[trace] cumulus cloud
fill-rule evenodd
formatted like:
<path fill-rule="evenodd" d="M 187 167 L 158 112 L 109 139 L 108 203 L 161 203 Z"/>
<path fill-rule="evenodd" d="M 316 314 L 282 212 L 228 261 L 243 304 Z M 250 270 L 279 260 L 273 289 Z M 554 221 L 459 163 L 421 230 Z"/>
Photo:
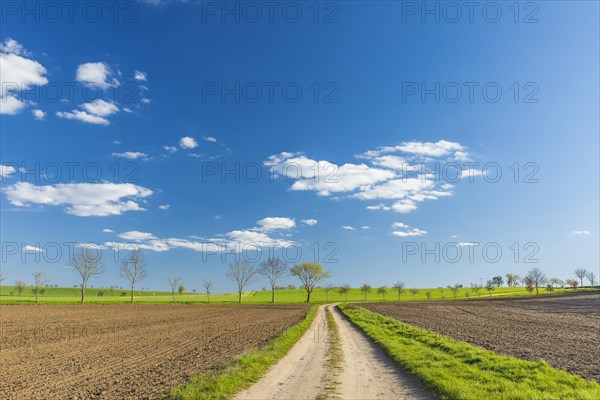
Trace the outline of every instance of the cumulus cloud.
<path fill-rule="evenodd" d="M 94 115 L 88 113 L 83 111 L 78 110 L 74 110 L 71 112 L 62 112 L 60 111 L 56 113 L 57 117 L 72 120 L 78 120 L 82 122 L 99 125 L 108 125 L 111 123 L 108 119 Z"/>
<path fill-rule="evenodd" d="M 90 86 L 96 86 L 104 89 L 118 84 L 118 81 L 112 77 L 112 72 L 109 66 L 102 62 L 91 62 L 79 65 L 76 72 L 76 79 L 77 81 Z"/>
<path fill-rule="evenodd" d="M 145 153 L 139 152 L 134 152 L 128 151 L 126 152 L 116 152 L 112 153 L 112 157 L 117 157 L 135 160 L 138 159 L 144 160 L 149 158 L 149 155 Z"/>
<path fill-rule="evenodd" d="M 106 228 L 101 231 L 104 233 L 115 233 L 113 232 L 115 231 L 110 229 Z"/>
<path fill-rule="evenodd" d="M 37 186 L 27 182 L 20 182 L 2 189 L 11 204 L 21 207 L 29 206 L 33 204 L 44 205 L 63 206 L 66 213 L 77 216 L 99 216 L 120 215 L 125 212 L 145 210 L 136 201 L 150 196 L 153 192 L 149 189 L 129 183 L 75 183 Z"/>
<path fill-rule="evenodd" d="M 0 164 L 0 177 L 6 178 L 7 177 L 15 173 L 16 171 L 16 169 L 12 166 L 8 165 Z"/>
<path fill-rule="evenodd" d="M 126 240 L 141 241 L 151 240 L 152 239 L 156 239 L 156 238 L 153 234 L 145 232 L 135 231 L 127 231 L 129 232 L 124 232 L 116 235 L 122 239 Z"/>
<path fill-rule="evenodd" d="M 170 205 L 166 204 L 164 205 L 159 205 L 158 209 L 159 208 L 161 210 L 168 210 L 170 207 Z"/>
<path fill-rule="evenodd" d="M 313 226 L 317 224 L 318 222 L 318 220 L 314 219 L 307 219 L 305 220 L 301 220 L 301 221 L 304 225 Z"/>
<path fill-rule="evenodd" d="M 180 138 L 180 147 L 184 149 L 193 149 L 199 146 L 197 142 L 194 138 L 185 136 L 187 137 Z"/>
<path fill-rule="evenodd" d="M 119 111 L 118 106 L 114 102 L 110 101 L 106 101 L 101 99 L 98 99 L 89 103 L 85 103 L 81 105 L 84 110 L 91 114 L 103 117 L 109 116 Z"/>
<path fill-rule="evenodd" d="M 203 141 L 204 140 L 208 142 L 217 142 L 217 139 L 211 136 L 207 136 L 203 137 Z"/>
<path fill-rule="evenodd" d="M 24 50 L 22 45 L 14 40 L 9 38 L 2 44 L 0 44 L 0 114 L 9 115 L 15 115 L 25 108 L 27 104 L 15 97 L 20 91 L 29 89 L 32 85 L 43 85 L 48 83 L 46 68 L 36 61 L 26 57 L 30 54 Z"/>
<path fill-rule="evenodd" d="M 180 248 L 190 249 L 195 251 L 212 253 L 223 252 L 238 252 L 272 248 L 284 248 L 299 245 L 295 242 L 270 236 L 274 231 L 290 229 L 290 223 L 283 218 L 279 221 L 271 217 L 257 221 L 257 228 L 236 230 L 206 238 L 193 237 L 189 239 L 177 238 L 158 238 L 152 233 L 137 231 L 129 231 L 116 235 L 121 239 L 129 242 L 106 242 L 105 246 L 114 249 L 144 249 L 159 252 L 163 252 L 171 249 Z"/>
<path fill-rule="evenodd" d="M 163 146 L 163 149 L 168 152 L 171 153 L 173 153 L 177 151 L 177 147 L 173 146 Z"/>
<path fill-rule="evenodd" d="M 336 195 L 335 199 L 353 198 L 365 201 L 379 200 L 380 202 L 366 206 L 368 210 L 380 210 L 407 213 L 415 211 L 421 202 L 437 199 L 453 195 L 454 186 L 439 179 L 426 169 L 416 167 L 428 162 L 448 162 L 468 157 L 468 150 L 460 143 L 441 140 L 437 142 L 428 142 L 408 141 L 396 146 L 383 147 L 355 156 L 366 162 L 338 164 L 328 161 L 319 161 L 311 159 L 302 153 L 284 152 L 270 156 L 262 163 L 270 168 L 273 175 L 292 182 L 290 189 L 294 191 L 313 191 L 320 196 Z"/>
<path fill-rule="evenodd" d="M 295 228 L 296 224 L 294 220 L 286 217 L 268 217 L 257 221 L 257 224 L 260 230 L 267 232 L 277 230 Z"/>
<path fill-rule="evenodd" d="M 33 117 L 37 120 L 44 120 L 46 115 L 46 114 L 43 110 L 37 109 L 33 109 L 32 112 Z"/>
<path fill-rule="evenodd" d="M 98 99 L 92 102 L 79 105 L 86 111 L 75 110 L 68 112 L 57 112 L 56 115 L 61 118 L 76 120 L 88 123 L 100 125 L 109 125 L 110 121 L 106 117 L 111 115 L 119 111 L 118 107 L 114 102 Z"/>
<path fill-rule="evenodd" d="M 419 236 L 427 234 L 427 231 L 416 228 L 413 228 L 405 224 L 400 222 L 395 222 L 397 223 L 392 224 L 392 229 L 394 229 L 391 234 L 401 237 L 408 237 Z"/>
<path fill-rule="evenodd" d="M 144 72 L 138 71 L 136 70 L 134 75 L 134 79 L 138 81 L 147 81 L 147 74 Z"/>

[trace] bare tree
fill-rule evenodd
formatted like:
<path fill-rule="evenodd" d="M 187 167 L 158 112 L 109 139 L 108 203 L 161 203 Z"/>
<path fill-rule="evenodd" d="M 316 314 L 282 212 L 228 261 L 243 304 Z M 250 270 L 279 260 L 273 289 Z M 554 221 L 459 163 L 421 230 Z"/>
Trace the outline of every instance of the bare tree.
<path fill-rule="evenodd" d="M 515 274 L 509 273 L 505 275 L 506 279 L 506 280 L 508 287 L 512 287 L 515 286 L 516 281 L 515 278 Z"/>
<path fill-rule="evenodd" d="M 34 291 L 36 298 L 36 305 L 38 302 L 38 295 L 40 291 L 40 286 L 43 286 L 47 281 L 47 279 L 45 273 L 41 271 L 33 271 L 32 275 L 34 279 Z"/>
<path fill-rule="evenodd" d="M 248 261 L 242 260 L 243 261 L 234 262 L 229 265 L 226 275 L 229 279 L 234 281 L 236 283 L 238 291 L 238 302 L 241 303 L 242 301 L 242 294 L 245 287 L 257 279 L 257 271 Z"/>
<path fill-rule="evenodd" d="M 401 297 L 401 295 L 404 291 L 405 283 L 400 281 L 398 281 L 392 286 L 398 293 L 398 301 L 400 301 Z"/>
<path fill-rule="evenodd" d="M 99 251 L 93 251 L 89 248 L 83 248 L 80 252 L 74 255 L 70 265 L 81 277 L 81 303 L 85 303 L 85 290 L 87 287 L 89 280 L 95 276 L 99 276 L 105 271 L 102 262 L 102 253 Z"/>
<path fill-rule="evenodd" d="M 366 297 L 367 293 L 370 293 L 372 288 L 370 284 L 366 283 L 364 283 L 360 288 L 360 290 L 363 295 L 364 302 L 365 300 L 366 302 Z"/>
<path fill-rule="evenodd" d="M 526 279 L 530 279 L 532 283 L 536 290 L 536 295 L 540 294 L 539 293 L 539 287 L 544 284 L 546 280 L 546 276 L 545 275 L 541 270 L 537 268 L 534 268 L 528 272 L 526 276 Z"/>
<path fill-rule="evenodd" d="M 416 297 L 417 295 L 420 291 L 420 290 L 416 288 L 412 288 L 411 290 L 410 288 L 410 292 L 414 295 L 413 296 L 416 301 Z"/>
<path fill-rule="evenodd" d="M 492 294 L 492 292 L 495 288 L 495 285 L 493 280 L 488 280 L 486 283 L 485 289 L 488 291 L 490 298 Z"/>
<path fill-rule="evenodd" d="M 181 282 L 181 278 L 179 277 L 167 277 L 169 278 L 165 278 L 168 282 L 171 289 L 172 295 L 172 299 L 173 305 L 175 302 L 175 290 L 176 292 L 178 286 Z"/>
<path fill-rule="evenodd" d="M 579 268 L 574 271 L 574 272 L 576 276 L 580 279 L 580 286 L 583 287 L 583 280 L 586 276 L 588 273 L 589 272 L 585 269 L 583 268 Z"/>
<path fill-rule="evenodd" d="M 271 303 L 274 303 L 275 299 L 275 290 L 276 284 L 278 279 L 284 276 L 288 273 L 288 268 L 285 262 L 278 258 L 269 258 L 261 263 L 257 271 L 258 274 L 268 279 L 270 283 L 271 287 L 272 295 Z"/>
<path fill-rule="evenodd" d="M 15 289 L 18 294 L 18 296 L 20 296 L 27 286 L 26 282 L 22 280 L 17 280 L 15 283 Z"/>
<path fill-rule="evenodd" d="M 458 295 L 458 291 L 462 285 L 461 285 L 457 283 L 453 285 L 448 285 L 448 289 L 453 293 L 453 297 L 456 299 Z"/>
<path fill-rule="evenodd" d="M 554 285 L 553 287 L 552 283 L 548 283 L 546 287 L 546 289 L 548 293 L 552 293 L 554 290 Z"/>
<path fill-rule="evenodd" d="M 569 279 L 565 282 L 574 290 L 572 291 L 576 291 L 579 285 L 579 282 L 575 279 Z"/>
<path fill-rule="evenodd" d="M 387 290 L 387 286 L 384 285 L 384 286 L 379 287 L 377 290 L 378 294 L 381 294 L 383 298 L 383 301 L 385 301 L 385 297 Z"/>
<path fill-rule="evenodd" d="M 471 284 L 471 289 L 479 298 L 481 295 L 481 291 L 482 287 L 480 284 L 472 283 Z M 515 283 L 511 281 L 509 285 L 511 285 Z M 510 273 L 509 275 L 511 275 Z"/>
<path fill-rule="evenodd" d="M 586 276 L 590 283 L 590 287 L 591 285 L 592 287 L 596 285 L 596 276 L 593 272 L 589 272 Z"/>
<path fill-rule="evenodd" d="M 345 300 L 343 301 L 347 302 L 347 295 L 351 288 L 350 287 L 348 284 L 343 284 L 345 285 L 340 286 L 337 290 L 340 295 L 343 295 Z"/>
<path fill-rule="evenodd" d="M 295 265 L 290 271 L 291 275 L 295 276 L 301 281 L 303 289 L 307 292 L 307 302 L 310 302 L 310 298 L 311 294 L 314 289 L 315 285 L 319 282 L 332 276 L 328 271 L 325 271 L 319 263 L 304 263 Z"/>
<path fill-rule="evenodd" d="M 138 249 L 131 251 L 131 253 L 122 261 L 121 268 L 121 276 L 129 281 L 131 285 L 131 297 L 130 302 L 134 303 L 134 291 L 135 283 L 145 279 L 148 275 L 147 268 L 147 264 L 144 254 Z"/>
<path fill-rule="evenodd" d="M 203 280 L 203 285 L 205 292 L 207 296 L 208 303 L 210 303 L 210 298 L 211 290 L 213 287 L 213 281 L 209 280 Z"/>
<path fill-rule="evenodd" d="M 329 301 L 328 298 L 329 292 L 334 289 L 334 286 L 332 284 L 328 284 L 324 289 L 324 290 L 326 294 L 326 299 L 327 303 Z"/>

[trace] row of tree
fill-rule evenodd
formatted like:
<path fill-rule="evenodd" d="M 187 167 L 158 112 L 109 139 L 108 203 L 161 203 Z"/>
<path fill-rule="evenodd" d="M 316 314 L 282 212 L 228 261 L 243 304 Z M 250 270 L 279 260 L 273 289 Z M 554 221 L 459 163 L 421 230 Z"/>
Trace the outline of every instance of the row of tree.
<path fill-rule="evenodd" d="M 310 302 L 311 295 L 319 283 L 332 275 L 317 263 L 304 263 L 295 265 L 291 268 L 280 258 L 270 258 L 255 266 L 246 261 L 233 262 L 227 267 L 226 276 L 236 284 L 238 296 L 238 303 L 242 303 L 242 294 L 249 285 L 261 278 L 267 279 L 271 289 L 271 302 L 274 303 L 276 290 L 285 288 L 277 285 L 280 279 L 290 275 L 299 279 L 301 288 L 306 294 L 306 301 Z M 557 278 L 547 278 L 539 268 L 532 268 L 523 279 L 518 274 L 506 273 L 506 284 L 510 287 L 515 287 L 521 284 L 531 293 L 539 294 L 539 288 L 545 286 L 547 291 L 551 292 L 558 286 L 564 287 L 565 283 L 574 289 L 583 284 L 583 279 L 587 278 L 591 286 L 595 286 L 597 282 L 595 273 L 580 268 L 573 271 L 580 280 L 570 279 L 564 281 Z M 85 303 L 85 291 L 91 278 L 102 274 L 104 270 L 101 254 L 83 248 L 73 259 L 70 265 L 81 279 L 80 285 L 81 303 Z M 119 274 L 129 282 L 131 289 L 130 302 L 134 302 L 135 285 L 148 277 L 148 265 L 142 252 L 138 249 L 131 252 L 121 263 Z M 503 276 L 494 276 L 486 282 L 486 285 L 471 283 L 470 291 L 481 297 L 481 291 L 485 288 L 491 296 L 493 290 L 504 285 Z M 48 282 L 45 272 L 35 270 L 32 274 L 33 280 L 32 291 L 36 296 L 36 304 L 39 294 L 43 294 L 43 287 Z M 185 289 L 181 277 L 165 277 L 169 285 L 173 301 L 175 303 L 175 292 L 183 293 Z M 348 284 L 337 287 L 328 284 L 324 289 L 327 301 L 329 301 L 329 293 L 334 290 L 347 300 L 347 295 L 351 288 Z M 203 280 L 202 284 L 209 303 L 214 282 L 209 280 Z M 398 293 L 398 301 L 405 290 L 405 283 L 399 281 L 390 287 Z M 365 283 L 360 288 L 364 301 L 372 291 L 371 284 Z M 463 285 L 458 283 L 447 287 L 456 299 Z M 20 294 L 28 285 L 23 281 L 18 279 L 15 283 L 15 290 Z M 376 289 L 384 301 L 389 287 L 384 285 Z M 418 288 L 409 289 L 415 299 L 420 292 Z M 431 291 L 425 291 L 426 298 L 431 299 Z M 4 280 L 4 276 L 0 271 L 0 281 Z M 464 296 L 471 296 L 468 289 Z M 445 294 L 442 288 L 442 298 L 445 299 Z"/>

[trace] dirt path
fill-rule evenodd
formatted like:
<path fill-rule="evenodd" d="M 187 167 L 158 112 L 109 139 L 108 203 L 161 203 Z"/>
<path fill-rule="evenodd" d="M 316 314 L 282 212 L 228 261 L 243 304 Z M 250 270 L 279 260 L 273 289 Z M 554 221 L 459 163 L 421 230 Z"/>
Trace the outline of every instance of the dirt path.
<path fill-rule="evenodd" d="M 327 373 L 327 369 L 324 362 L 327 349 L 327 337 L 328 331 L 325 317 L 324 306 L 320 306 L 317 311 L 316 317 L 311 327 L 282 359 L 275 365 L 255 384 L 248 389 L 239 393 L 234 399 L 239 400 L 248 400 L 285 399 L 295 400 L 314 399 L 325 389 L 323 380 Z"/>
<path fill-rule="evenodd" d="M 285 357 L 267 372 L 264 377 L 250 388 L 238 394 L 235 400 L 280 399 L 298 400 L 303 399 L 313 399 L 326 394 L 325 381 L 328 371 L 326 360 L 328 330 L 325 315 L 325 307 L 331 307 L 334 319 L 339 329 L 343 359 L 341 370 L 336 375 L 337 384 L 333 393 L 329 391 L 325 397 L 348 399 L 428 399 L 432 396 L 415 381 L 400 370 L 385 354 L 382 350 L 373 343 L 357 328 L 344 318 L 336 307 L 328 306 L 321 306 L 311 330 L 305 334 Z"/>

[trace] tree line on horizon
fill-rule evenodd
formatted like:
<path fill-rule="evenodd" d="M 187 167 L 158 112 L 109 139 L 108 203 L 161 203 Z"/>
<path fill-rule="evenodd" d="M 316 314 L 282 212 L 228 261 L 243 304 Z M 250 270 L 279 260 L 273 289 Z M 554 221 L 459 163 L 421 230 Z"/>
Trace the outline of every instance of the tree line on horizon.
<path fill-rule="evenodd" d="M 290 275 L 300 280 L 300 287 L 306 295 L 306 302 L 310 302 L 311 295 L 315 288 L 322 288 L 326 295 L 326 301 L 329 301 L 329 293 L 334 290 L 347 301 L 347 295 L 352 288 L 347 284 L 336 286 L 330 284 L 324 287 L 318 286 L 320 282 L 331 277 L 330 272 L 324 270 L 320 263 L 306 262 L 289 267 L 286 262 L 278 258 L 270 258 L 255 266 L 245 260 L 229 263 L 226 272 L 226 277 L 235 283 L 238 296 L 238 303 L 242 303 L 242 294 L 247 287 L 261 278 L 268 280 L 271 292 L 271 303 L 275 302 L 275 291 L 287 288 L 296 288 L 295 285 L 278 286 L 280 279 Z M 471 293 L 481 296 L 481 292 L 485 289 L 490 297 L 496 288 L 503 286 L 505 282 L 508 287 L 516 287 L 521 285 L 529 292 L 539 294 L 539 287 L 545 288 L 547 292 L 552 293 L 556 287 L 563 287 L 567 285 L 574 290 L 583 285 L 586 278 L 592 287 L 597 284 L 596 274 L 583 268 L 575 269 L 574 274 L 580 280 L 574 279 L 562 280 L 558 278 L 549 278 L 538 268 L 533 268 L 522 278 L 517 274 L 509 273 L 492 277 L 483 284 L 470 283 L 470 288 L 465 288 L 465 297 L 470 297 Z M 105 273 L 101 253 L 93 253 L 88 249 L 83 249 L 75 255 L 69 266 L 79 275 L 81 282 L 77 286 L 80 292 L 81 303 L 85 303 L 85 291 L 88 286 L 89 280 Z M 148 264 L 141 250 L 137 249 L 130 252 L 120 264 L 120 276 L 127 280 L 131 288 L 130 295 L 130 303 L 134 302 L 135 285 L 148 277 Z M 45 272 L 37 270 L 32 273 L 32 292 L 36 297 L 35 303 L 39 301 L 39 295 L 45 293 L 44 286 L 48 287 L 48 279 Z M 173 303 L 175 303 L 175 291 L 182 295 L 186 289 L 180 276 L 165 277 L 169 286 Z M 398 281 L 389 288 L 385 284 L 375 289 L 385 302 L 388 289 L 396 290 L 399 300 L 406 289 L 404 282 Z M 457 283 L 444 288 L 440 287 L 442 300 L 446 299 L 445 289 L 449 290 L 456 300 L 464 284 Z M 209 303 L 214 281 L 204 279 L 201 283 Z M 365 301 L 374 288 L 365 282 L 359 289 Z M 18 279 L 15 283 L 15 290 L 19 296 L 27 288 L 27 282 Z M 408 289 L 415 299 L 422 290 L 417 288 Z M 425 291 L 425 296 L 431 300 L 432 291 Z M 0 284 L 5 278 L 4 273 L 0 270 Z M 109 290 L 113 296 L 116 286 L 111 286 Z M 99 289 L 98 296 L 104 296 L 104 291 Z M 127 292 L 120 293 L 126 296 Z"/>

